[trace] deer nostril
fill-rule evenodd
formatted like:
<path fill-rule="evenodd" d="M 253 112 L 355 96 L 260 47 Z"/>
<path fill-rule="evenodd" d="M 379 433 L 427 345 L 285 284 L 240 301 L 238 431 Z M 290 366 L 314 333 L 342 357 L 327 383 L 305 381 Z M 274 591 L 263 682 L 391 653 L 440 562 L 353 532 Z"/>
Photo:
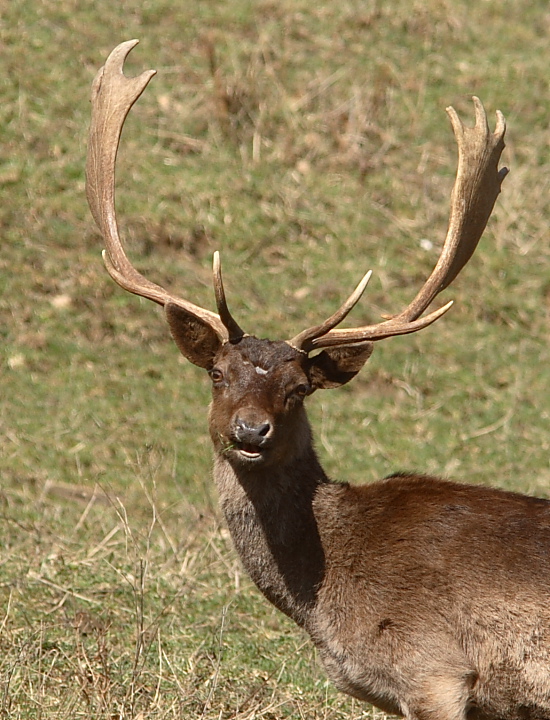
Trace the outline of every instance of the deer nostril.
<path fill-rule="evenodd" d="M 271 425 L 267 422 L 263 424 L 259 427 L 258 427 L 257 431 L 260 436 L 265 437 L 269 432 L 271 428 Z"/>
<path fill-rule="evenodd" d="M 235 422 L 235 438 L 242 443 L 247 443 L 260 446 L 265 441 L 272 428 L 271 424 L 267 421 L 257 424 L 244 420 L 241 418 L 237 418 Z"/>

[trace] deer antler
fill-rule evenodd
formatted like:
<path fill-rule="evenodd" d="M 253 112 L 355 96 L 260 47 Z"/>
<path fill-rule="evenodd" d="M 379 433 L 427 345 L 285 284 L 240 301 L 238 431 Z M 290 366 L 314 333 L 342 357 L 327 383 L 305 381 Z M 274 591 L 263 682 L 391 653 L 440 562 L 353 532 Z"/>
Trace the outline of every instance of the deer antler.
<path fill-rule="evenodd" d="M 161 305 L 174 304 L 193 314 L 210 326 L 222 341 L 233 341 L 243 337 L 244 333 L 230 314 L 225 301 L 219 259 L 214 260 L 214 282 L 219 315 L 176 296 L 146 278 L 133 267 L 126 255 L 120 240 L 114 203 L 116 157 L 122 129 L 127 114 L 157 71 L 149 70 L 134 78 L 127 78 L 123 73 L 123 65 L 127 55 L 139 41 L 131 40 L 118 45 L 110 54 L 104 66 L 97 74 L 92 87 L 92 116 L 89 138 L 86 172 L 86 192 L 91 211 L 106 243 L 103 258 L 109 274 L 123 288 L 135 294 L 148 298 Z"/>
<path fill-rule="evenodd" d="M 378 340 L 392 336 L 412 333 L 432 323 L 444 314 L 452 305 L 452 301 L 425 317 L 421 316 L 437 295 L 451 283 L 471 257 L 485 228 L 501 188 L 501 184 L 508 172 L 507 168 L 497 169 L 504 146 L 505 122 L 502 112 L 498 111 L 495 133 L 490 132 L 485 111 L 480 99 L 473 97 L 476 119 L 474 128 L 465 127 L 452 107 L 447 108 L 458 147 L 458 166 L 456 179 L 451 197 L 451 207 L 448 231 L 441 254 L 434 269 L 422 288 L 405 310 L 390 319 L 378 324 L 347 329 L 334 329 L 358 301 L 366 285 L 364 279 L 355 291 L 334 315 L 323 323 L 305 330 L 287 342 L 294 347 L 304 352 L 325 347 Z"/>
<path fill-rule="evenodd" d="M 378 324 L 346 329 L 336 329 L 362 296 L 371 274 L 367 273 L 352 294 L 333 315 L 319 325 L 307 329 L 286 342 L 305 354 L 318 348 L 359 343 L 414 332 L 427 326 L 443 315 L 451 307 L 452 301 L 423 317 L 424 313 L 436 296 L 451 283 L 471 257 L 485 228 L 508 170 L 497 166 L 504 146 L 505 123 L 503 115 L 498 111 L 495 133 L 490 133 L 485 112 L 479 98 L 473 97 L 476 120 L 474 128 L 465 127 L 452 107 L 447 109 L 458 146 L 458 170 L 452 194 L 449 227 L 442 251 L 434 270 L 411 303 L 399 314 Z M 86 193 L 91 210 L 105 241 L 104 262 L 112 278 L 125 289 L 163 305 L 174 304 L 194 315 L 212 328 L 223 342 L 240 340 L 245 334 L 229 312 L 224 293 L 219 255 L 214 256 L 214 286 L 218 315 L 173 294 L 147 279 L 133 267 L 126 255 L 120 240 L 115 210 L 114 194 L 116 157 L 122 129 L 126 116 L 155 73 L 152 69 L 134 78 L 124 77 L 123 66 L 128 54 L 138 41 L 132 40 L 116 46 L 95 78 L 92 89 L 92 112 L 86 172 Z"/>

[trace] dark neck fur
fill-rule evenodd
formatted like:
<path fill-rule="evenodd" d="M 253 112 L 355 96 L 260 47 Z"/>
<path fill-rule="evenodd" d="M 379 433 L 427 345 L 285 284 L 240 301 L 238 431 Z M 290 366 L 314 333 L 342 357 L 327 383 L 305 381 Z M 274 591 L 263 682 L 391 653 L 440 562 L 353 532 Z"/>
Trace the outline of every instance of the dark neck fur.
<path fill-rule="evenodd" d="M 319 486 L 329 482 L 309 442 L 302 455 L 286 467 L 276 467 L 256 470 L 234 467 L 222 456 L 216 456 L 214 476 L 220 495 L 221 505 L 237 550 L 247 571 L 262 593 L 277 607 L 301 626 L 307 626 L 307 619 L 316 602 L 317 591 L 324 577 L 325 560 L 312 505 Z"/>

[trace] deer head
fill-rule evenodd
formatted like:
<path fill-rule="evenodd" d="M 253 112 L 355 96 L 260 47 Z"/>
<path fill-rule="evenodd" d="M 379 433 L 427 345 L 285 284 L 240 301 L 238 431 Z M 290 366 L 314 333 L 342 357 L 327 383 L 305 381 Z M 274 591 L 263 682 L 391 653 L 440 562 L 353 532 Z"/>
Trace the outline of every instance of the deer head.
<path fill-rule="evenodd" d="M 485 112 L 479 99 L 474 98 L 475 125 L 472 129 L 463 125 L 453 108 L 447 109 L 458 146 L 458 170 L 452 194 L 449 227 L 437 264 L 417 295 L 403 311 L 377 324 L 343 329 L 338 327 L 362 296 L 371 273 L 365 275 L 350 296 L 331 317 L 285 341 L 262 340 L 246 333 L 232 316 L 228 308 L 222 278 L 219 254 L 214 254 L 213 281 L 217 313 L 200 307 L 149 281 L 132 266 L 121 244 L 115 212 L 114 195 L 115 164 L 122 126 L 129 111 L 156 71 L 148 71 L 133 79 L 123 75 L 124 60 L 137 41 L 133 40 L 121 44 L 112 52 L 95 79 L 92 92 L 92 114 L 87 165 L 87 197 L 92 213 L 105 240 L 104 262 L 112 278 L 126 290 L 150 299 L 164 307 L 171 334 L 183 355 L 196 365 L 208 371 L 212 380 L 214 400 L 210 418 L 211 434 L 216 450 L 234 462 L 247 467 L 280 462 L 283 450 L 286 458 L 296 453 L 309 438 L 304 421 L 303 399 L 318 389 L 336 388 L 352 379 L 370 356 L 374 342 L 386 338 L 415 332 L 433 323 L 450 309 L 452 302 L 425 315 L 434 298 L 451 283 L 471 257 L 485 228 L 507 171 L 497 167 L 504 145 L 505 121 L 498 111 L 495 133 L 490 133 Z"/>

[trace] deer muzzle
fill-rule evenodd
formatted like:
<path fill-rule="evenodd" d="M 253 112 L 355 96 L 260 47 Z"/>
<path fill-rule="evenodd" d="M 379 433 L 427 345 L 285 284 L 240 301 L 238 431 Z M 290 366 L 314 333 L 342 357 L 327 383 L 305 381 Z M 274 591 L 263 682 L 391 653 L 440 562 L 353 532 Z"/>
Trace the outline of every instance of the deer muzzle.
<path fill-rule="evenodd" d="M 259 419 L 255 414 L 242 414 L 235 417 L 232 430 L 232 439 L 234 443 L 234 448 L 242 458 L 248 461 L 254 461 L 262 459 L 264 453 L 270 443 L 270 440 L 273 434 L 273 427 L 271 423 L 268 419 L 264 418 Z"/>

